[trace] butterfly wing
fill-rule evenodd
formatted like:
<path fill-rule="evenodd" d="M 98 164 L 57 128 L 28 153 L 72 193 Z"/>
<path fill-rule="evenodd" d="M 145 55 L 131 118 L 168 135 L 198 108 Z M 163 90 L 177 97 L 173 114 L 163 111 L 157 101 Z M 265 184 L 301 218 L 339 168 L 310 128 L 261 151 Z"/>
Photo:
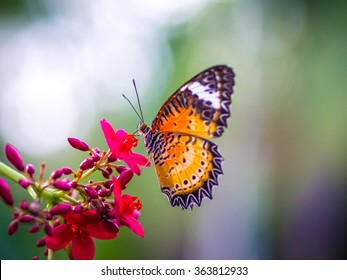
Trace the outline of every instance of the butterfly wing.
<path fill-rule="evenodd" d="M 216 144 L 206 139 L 190 135 L 183 134 L 176 132 L 153 133 L 151 140 L 147 139 L 152 145 L 150 150 L 150 154 L 153 158 L 160 186 L 162 191 L 168 198 L 172 206 L 180 206 L 185 209 L 193 206 L 194 203 L 200 206 L 201 202 L 204 197 L 212 198 L 212 187 L 218 184 L 218 175 L 222 174 L 222 170 L 221 166 L 223 159 L 219 152 Z"/>
<path fill-rule="evenodd" d="M 230 115 L 231 96 L 233 92 L 234 78 L 234 74 L 233 69 L 225 65 L 218 65 L 207 69 L 198 74 L 181 87 L 165 102 L 152 124 L 152 131 L 156 130 L 170 132 L 179 132 L 206 138 L 218 137 L 222 135 L 224 129 L 227 125 L 227 120 Z"/>

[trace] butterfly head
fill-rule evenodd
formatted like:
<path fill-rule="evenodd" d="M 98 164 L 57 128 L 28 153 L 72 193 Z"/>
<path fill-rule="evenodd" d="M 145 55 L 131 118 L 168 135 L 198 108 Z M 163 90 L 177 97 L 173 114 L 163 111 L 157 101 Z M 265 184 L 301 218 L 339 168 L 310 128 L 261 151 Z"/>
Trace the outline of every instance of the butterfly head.
<path fill-rule="evenodd" d="M 145 135 L 149 132 L 150 128 L 142 121 L 140 121 L 138 125 L 138 130 L 139 134 L 144 135 Z"/>

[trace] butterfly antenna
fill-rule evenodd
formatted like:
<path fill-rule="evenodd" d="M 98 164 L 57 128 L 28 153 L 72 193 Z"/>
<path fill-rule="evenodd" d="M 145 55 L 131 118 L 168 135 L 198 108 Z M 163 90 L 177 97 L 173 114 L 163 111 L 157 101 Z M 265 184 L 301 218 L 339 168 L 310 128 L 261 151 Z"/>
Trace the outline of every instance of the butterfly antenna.
<path fill-rule="evenodd" d="M 140 115 L 135 108 L 129 99 L 123 94 L 122 95 L 128 102 L 134 111 L 137 115 L 141 121 L 143 121 L 143 117 L 140 116 Z M 141 114 L 142 116 L 142 111 Z"/>
<path fill-rule="evenodd" d="M 133 83 L 135 90 L 137 99 L 140 112 L 141 116 L 141 121 L 144 122 L 144 119 L 142 110 L 139 96 L 136 85 L 135 81 L 133 78 Z"/>

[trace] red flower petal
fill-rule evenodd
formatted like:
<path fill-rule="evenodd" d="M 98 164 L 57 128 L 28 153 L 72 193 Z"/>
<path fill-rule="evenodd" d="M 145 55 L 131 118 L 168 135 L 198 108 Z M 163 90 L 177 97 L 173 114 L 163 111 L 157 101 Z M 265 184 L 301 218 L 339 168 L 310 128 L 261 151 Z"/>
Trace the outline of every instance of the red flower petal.
<path fill-rule="evenodd" d="M 97 210 L 87 210 L 80 213 L 80 214 L 85 222 L 85 223 L 90 224 L 96 223 L 102 220 L 102 218 L 101 216 Z"/>
<path fill-rule="evenodd" d="M 95 245 L 93 239 L 89 236 L 82 236 L 80 237 L 74 238 L 72 241 L 71 247 L 71 251 L 72 259 L 77 260 L 89 260 L 93 259 L 95 251 Z"/>
<path fill-rule="evenodd" d="M 141 173 L 141 171 L 138 165 L 135 161 L 133 161 L 128 158 L 122 160 L 124 160 L 124 162 L 126 162 L 129 167 L 135 174 L 140 175 Z"/>
<path fill-rule="evenodd" d="M 68 222 L 79 225 L 84 224 L 84 221 L 80 213 L 76 213 L 72 211 L 69 211 L 69 212 L 62 214 L 62 217 Z"/>
<path fill-rule="evenodd" d="M 122 143 L 123 143 L 128 135 L 128 134 L 125 130 L 121 129 L 119 129 L 115 132 L 114 136 L 115 134 L 115 139 L 117 139 L 117 142 Z"/>
<path fill-rule="evenodd" d="M 139 163 L 139 165 L 148 167 L 150 166 L 150 162 L 147 157 L 143 156 L 144 155 L 137 153 L 135 153 L 131 152 L 133 153 L 129 153 L 128 157 L 132 160 L 137 162 L 138 165 Z"/>
<path fill-rule="evenodd" d="M 51 249 L 56 251 L 64 248 L 69 244 L 74 237 L 74 236 L 73 232 L 71 228 L 71 224 L 62 224 L 54 228 L 52 232 L 52 236 L 46 236 L 46 244 L 47 248 Z"/>
<path fill-rule="evenodd" d="M 136 234 L 143 238 L 144 238 L 144 231 L 142 226 L 138 220 L 137 220 L 132 216 L 128 214 L 123 213 L 119 219 L 120 219 L 121 224 L 125 225 L 132 231 Z"/>
<path fill-rule="evenodd" d="M 83 225 L 91 223 L 95 223 L 101 220 L 101 217 L 97 210 L 86 210 L 82 212 L 78 213 L 76 213 L 72 210 L 62 215 L 65 220 L 73 224 L 79 225 Z"/>
<path fill-rule="evenodd" d="M 135 174 L 140 175 L 141 173 L 141 171 L 138 165 L 145 166 L 150 166 L 150 162 L 149 161 L 146 157 L 142 155 L 137 153 L 129 152 L 126 158 L 119 158 L 125 161 L 130 168 Z"/>
<path fill-rule="evenodd" d="M 92 237 L 97 239 L 104 240 L 110 240 L 116 238 L 118 235 L 119 228 L 113 223 L 105 221 L 102 221 L 96 224 L 88 225 L 87 229 Z"/>
<path fill-rule="evenodd" d="M 111 147 L 110 146 L 114 144 L 116 141 L 116 143 L 120 141 L 118 140 L 117 142 L 117 136 L 115 132 L 110 123 L 109 123 L 104 119 L 100 121 L 100 122 L 107 144 L 111 150 L 112 151 Z M 119 133 L 119 136 L 122 136 L 123 132 L 126 134 L 126 133 L 127 132 L 123 131 Z M 117 150 L 116 153 L 118 152 L 118 149 L 116 145 L 115 148 Z"/>

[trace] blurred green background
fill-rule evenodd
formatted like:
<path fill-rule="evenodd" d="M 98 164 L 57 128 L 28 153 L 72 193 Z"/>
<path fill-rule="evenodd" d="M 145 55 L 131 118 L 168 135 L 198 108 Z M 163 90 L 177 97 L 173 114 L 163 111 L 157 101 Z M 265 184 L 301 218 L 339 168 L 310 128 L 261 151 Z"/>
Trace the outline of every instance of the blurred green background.
<path fill-rule="evenodd" d="M 126 190 L 142 199 L 143 207 L 140 220 L 146 232 L 143 240 L 123 227 L 118 238 L 111 241 L 96 241 L 96 259 L 347 259 L 347 188 L 347 131 L 346 127 L 347 113 L 347 33 L 346 1 L 299 1 L 257 0 L 129 1 L 49 1 L 1 0 L 0 5 L 0 144 L 11 143 L 20 150 L 26 162 L 38 165 L 45 160 L 47 164 L 47 176 L 54 169 L 67 165 L 75 168 L 83 158 L 83 154 L 70 149 L 66 137 L 80 137 L 92 146 L 106 147 L 98 122 L 105 117 L 116 128 L 123 128 L 130 132 L 136 131 L 138 119 L 121 94 L 135 100 L 132 78 L 136 80 L 146 121 L 149 125 L 161 105 L 179 86 L 203 69 L 216 64 L 229 64 L 236 71 L 236 85 L 228 128 L 222 137 L 216 140 L 224 157 L 224 175 L 215 189 L 213 200 L 204 200 L 202 206 L 186 211 L 171 207 L 159 188 L 153 167 L 144 169 L 141 177 L 134 178 Z M 29 235 L 24 224 L 14 236 L 6 235 L 12 212 L 0 202 L 0 259 L 30 259 L 36 255 L 43 259 L 42 250 L 34 247 L 41 234 Z M 11 185 L 17 202 L 29 196 L 16 185 Z M 142 141 L 136 151 L 145 153 Z M 65 254 L 59 253 L 56 258 L 66 258 Z M 0 160 L 5 161 L 1 151 Z"/>

